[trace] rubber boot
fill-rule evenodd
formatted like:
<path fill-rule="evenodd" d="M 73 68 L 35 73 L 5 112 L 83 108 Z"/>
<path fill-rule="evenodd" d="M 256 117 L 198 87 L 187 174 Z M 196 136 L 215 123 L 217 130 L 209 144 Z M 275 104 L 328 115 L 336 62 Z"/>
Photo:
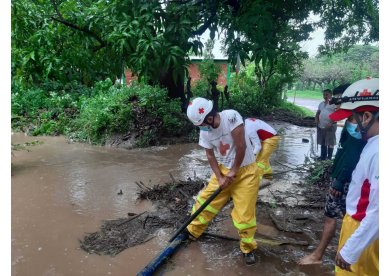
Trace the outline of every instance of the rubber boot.
<path fill-rule="evenodd" d="M 195 241 L 197 240 L 189 231 L 186 227 L 182 232 L 182 234 L 183 234 L 185 238 L 184 240 Z"/>
<path fill-rule="evenodd" d="M 334 148 L 328 147 L 327 158 L 329 160 L 333 159 L 332 158 Z"/>
<path fill-rule="evenodd" d="M 321 153 L 320 160 L 326 160 L 327 156 L 327 146 L 323 145 L 321 145 Z"/>
<path fill-rule="evenodd" d="M 254 253 L 252 252 L 248 253 L 243 253 L 245 263 L 247 266 L 251 266 L 255 264 L 257 261 L 257 259 Z"/>

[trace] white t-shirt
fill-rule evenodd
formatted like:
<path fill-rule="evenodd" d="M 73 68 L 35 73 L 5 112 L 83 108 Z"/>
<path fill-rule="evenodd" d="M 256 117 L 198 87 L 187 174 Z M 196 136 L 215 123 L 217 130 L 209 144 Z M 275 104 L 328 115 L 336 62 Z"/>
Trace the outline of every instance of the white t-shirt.
<path fill-rule="evenodd" d="M 379 134 L 369 139 L 360 156 L 360 160 L 352 174 L 352 179 L 349 186 L 349 190 L 346 199 L 346 213 L 356 220 L 361 221 L 359 226 L 346 242 L 340 252 L 345 261 L 351 264 L 357 262 L 364 249 L 373 242 L 378 239 L 379 235 L 379 151 Z"/>
<path fill-rule="evenodd" d="M 245 120 L 245 131 L 246 135 L 249 139 L 254 148 L 253 152 L 256 156 L 261 149 L 261 142 L 276 135 L 277 135 L 277 131 L 275 129 L 265 122 L 259 119 L 255 118 L 249 118 Z"/>
<path fill-rule="evenodd" d="M 213 149 L 217 153 L 216 156 L 219 162 L 229 169 L 231 169 L 235 159 L 236 153 L 236 147 L 233 140 L 231 133 L 236 127 L 243 124 L 243 120 L 241 116 L 237 111 L 233 110 L 225 110 L 219 113 L 220 117 L 220 123 L 219 127 L 215 129 L 211 128 L 210 131 L 206 131 L 200 130 L 199 145 L 207 149 Z M 255 157 L 253 153 L 253 149 L 248 139 L 247 135 L 245 135 L 246 146 L 245 155 L 243 160 L 241 164 L 241 167 L 248 165 L 255 162 Z"/>
<path fill-rule="evenodd" d="M 334 104 L 330 105 L 331 104 L 325 104 L 325 102 L 324 101 L 319 104 L 318 109 L 320 111 L 319 118 L 319 128 L 326 128 L 326 127 L 328 123 L 332 123 L 334 122 L 329 119 L 329 115 L 334 112 L 336 107 Z"/>

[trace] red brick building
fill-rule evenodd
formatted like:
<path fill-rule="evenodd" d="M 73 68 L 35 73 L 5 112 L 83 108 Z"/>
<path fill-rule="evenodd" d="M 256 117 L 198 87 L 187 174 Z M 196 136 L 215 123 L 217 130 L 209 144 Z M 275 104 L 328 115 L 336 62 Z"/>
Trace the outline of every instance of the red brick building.
<path fill-rule="evenodd" d="M 217 84 L 221 86 L 225 86 L 228 82 L 230 74 L 230 66 L 227 59 L 214 59 L 215 63 L 221 66 L 222 71 L 219 75 L 218 79 L 217 80 Z M 192 85 L 196 85 L 195 84 L 200 78 L 199 63 L 201 63 L 202 59 L 192 58 L 194 59 L 191 59 L 192 63 L 190 64 L 188 69 L 189 73 L 190 78 L 191 76 L 192 82 L 191 80 Z"/>
<path fill-rule="evenodd" d="M 228 64 L 228 60 L 226 59 L 214 59 L 215 63 L 221 66 L 222 70 L 222 71 L 217 80 L 217 84 L 224 87 L 229 82 L 230 72 L 230 64 Z M 199 63 L 203 60 L 200 58 L 191 58 L 192 63 L 188 66 L 189 76 L 190 76 L 192 81 L 191 80 L 192 87 L 200 78 Z M 126 83 L 127 85 L 131 83 L 134 79 L 138 79 L 136 75 L 133 75 L 131 71 L 127 69 L 125 72 Z"/>

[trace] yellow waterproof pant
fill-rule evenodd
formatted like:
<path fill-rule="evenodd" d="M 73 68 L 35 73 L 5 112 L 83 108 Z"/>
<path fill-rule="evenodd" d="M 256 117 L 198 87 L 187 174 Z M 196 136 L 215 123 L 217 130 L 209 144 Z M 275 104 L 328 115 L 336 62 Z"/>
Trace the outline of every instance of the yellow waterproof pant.
<path fill-rule="evenodd" d="M 352 264 L 351 267 L 352 272 L 350 272 L 343 270 L 339 267 L 335 265 L 335 274 L 338 276 L 348 275 L 371 276 L 375 276 L 379 275 L 379 240 L 376 240 L 365 249 L 356 263 Z M 354 219 L 350 215 L 346 214 L 343 220 L 339 241 L 338 251 L 343 247 L 347 240 L 355 231 L 359 226 L 360 222 Z"/>
<path fill-rule="evenodd" d="M 279 136 L 274 136 L 272 137 L 267 139 L 261 142 L 261 146 L 262 146 L 261 150 L 257 156 L 256 161 L 259 168 L 262 176 L 266 174 L 272 174 L 272 169 L 269 161 L 271 155 L 277 147 L 279 142 L 280 138 Z"/>
<path fill-rule="evenodd" d="M 234 205 L 231 215 L 234 225 L 238 230 L 240 238 L 240 248 L 243 253 L 248 253 L 257 248 L 256 242 L 253 237 L 256 231 L 256 204 L 260 180 L 260 173 L 255 163 L 240 168 L 233 182 L 225 189 L 223 189 L 217 197 L 190 223 L 187 228 L 190 233 L 197 238 L 203 233 L 214 216 L 220 211 L 231 197 Z M 220 187 L 215 174 L 213 174 L 208 184 L 199 194 L 192 210 L 192 214 Z M 229 171 L 225 166 L 219 165 L 222 174 L 226 175 Z"/>

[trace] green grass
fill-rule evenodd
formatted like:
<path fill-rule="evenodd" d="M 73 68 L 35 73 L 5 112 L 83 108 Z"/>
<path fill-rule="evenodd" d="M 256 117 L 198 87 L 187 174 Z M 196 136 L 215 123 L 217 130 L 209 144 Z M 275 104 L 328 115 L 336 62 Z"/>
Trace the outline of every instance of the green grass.
<path fill-rule="evenodd" d="M 289 99 L 293 99 L 296 92 L 296 98 L 315 99 L 323 100 L 323 95 L 321 91 L 315 90 L 288 90 L 287 92 L 287 96 Z"/>
<path fill-rule="evenodd" d="M 315 116 L 315 112 L 314 112 L 311 110 L 307 108 L 299 106 L 299 107 L 302 111 L 304 113 L 304 117 L 313 117 Z"/>
<path fill-rule="evenodd" d="M 295 105 L 293 103 L 287 102 L 283 102 L 280 107 L 280 108 L 288 110 L 302 117 L 311 117 L 315 116 L 315 113 L 309 109 L 307 108 Z"/>

